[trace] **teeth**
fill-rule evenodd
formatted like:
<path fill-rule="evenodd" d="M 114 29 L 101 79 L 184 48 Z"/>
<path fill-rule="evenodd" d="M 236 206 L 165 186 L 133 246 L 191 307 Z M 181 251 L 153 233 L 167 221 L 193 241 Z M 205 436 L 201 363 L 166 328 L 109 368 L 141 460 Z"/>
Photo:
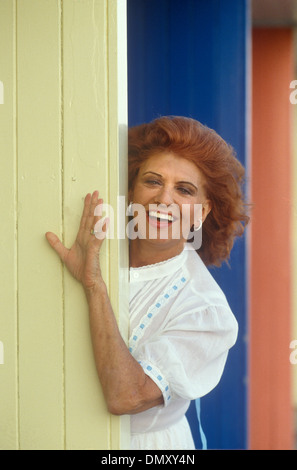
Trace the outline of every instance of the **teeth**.
<path fill-rule="evenodd" d="M 172 221 L 173 221 L 173 219 L 172 215 L 158 212 L 156 211 L 149 211 L 149 216 L 165 220 Z"/>

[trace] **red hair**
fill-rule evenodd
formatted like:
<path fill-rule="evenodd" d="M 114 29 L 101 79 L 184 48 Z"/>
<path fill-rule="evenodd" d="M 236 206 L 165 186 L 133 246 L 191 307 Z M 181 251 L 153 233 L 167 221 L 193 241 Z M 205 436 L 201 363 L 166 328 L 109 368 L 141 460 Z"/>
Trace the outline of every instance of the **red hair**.
<path fill-rule="evenodd" d="M 213 130 L 191 118 L 172 116 L 174 117 L 161 117 L 149 123 L 130 128 L 128 138 L 129 172 L 129 189 L 133 189 L 135 179 L 142 163 L 153 154 L 165 152 L 170 152 L 193 162 L 204 176 L 204 189 L 207 197 L 210 201 L 212 209 L 203 223 L 203 238 L 201 248 L 197 251 L 206 265 L 219 265 L 228 259 L 236 237 L 242 235 L 249 218 L 246 212 L 247 206 L 244 201 L 242 188 L 245 172 L 243 167 L 236 157 L 233 148 L 228 144 Z"/>

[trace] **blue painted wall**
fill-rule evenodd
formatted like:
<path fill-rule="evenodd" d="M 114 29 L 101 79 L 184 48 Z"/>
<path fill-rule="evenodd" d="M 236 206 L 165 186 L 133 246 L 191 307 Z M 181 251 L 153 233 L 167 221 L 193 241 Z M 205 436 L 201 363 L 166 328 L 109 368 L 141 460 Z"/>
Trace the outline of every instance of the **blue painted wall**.
<path fill-rule="evenodd" d="M 248 113 L 247 80 L 249 76 L 248 58 L 250 33 L 249 0 L 128 0 L 128 46 L 129 126 L 149 121 L 160 115 L 183 115 L 192 117 L 213 128 L 234 147 L 241 162 L 247 165 L 247 137 Z M 225 449 L 245 449 L 247 444 L 247 388 L 246 384 L 247 366 L 247 297 L 246 274 L 246 251 L 245 238 L 236 242 L 230 261 L 230 266 L 210 270 L 221 286 L 239 323 L 239 336 L 236 346 L 232 349 L 221 381 L 217 388 L 201 400 L 202 423 L 208 442 L 208 448 Z M 190 407 L 188 415 L 198 449 L 200 444 L 194 407 Z"/>

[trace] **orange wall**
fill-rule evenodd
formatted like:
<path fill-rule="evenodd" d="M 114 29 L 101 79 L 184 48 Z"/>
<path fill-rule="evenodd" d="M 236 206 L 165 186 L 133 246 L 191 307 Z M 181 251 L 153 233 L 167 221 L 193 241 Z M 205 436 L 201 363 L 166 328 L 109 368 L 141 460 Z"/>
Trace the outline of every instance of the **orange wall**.
<path fill-rule="evenodd" d="M 251 189 L 254 208 L 252 213 L 251 236 L 250 285 L 250 399 L 249 407 L 250 427 L 250 449 L 291 449 L 293 445 L 293 437 L 289 350 L 291 335 L 291 297 L 290 274 L 291 269 L 290 236 L 291 195 L 290 181 L 291 161 L 291 122 L 290 117 L 291 105 L 289 100 L 290 90 L 289 85 L 293 77 L 293 36 L 291 30 L 279 28 L 272 29 L 255 29 L 253 35 L 253 84 Z"/>

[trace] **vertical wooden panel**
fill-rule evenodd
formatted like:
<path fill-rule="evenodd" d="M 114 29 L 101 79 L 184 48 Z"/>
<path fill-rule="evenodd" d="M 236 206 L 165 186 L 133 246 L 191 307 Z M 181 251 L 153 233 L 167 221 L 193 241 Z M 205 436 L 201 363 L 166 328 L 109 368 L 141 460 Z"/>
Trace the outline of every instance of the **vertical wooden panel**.
<path fill-rule="evenodd" d="M 98 188 L 105 201 L 108 193 L 107 144 L 107 124 L 106 120 L 107 100 L 107 68 L 106 37 L 107 33 L 106 18 L 106 0 L 94 2 L 65 0 L 63 4 L 63 55 L 64 157 L 64 220 L 65 242 L 68 247 L 73 243 L 77 232 L 85 194 Z M 88 309 L 82 288 L 65 271 L 65 348 L 66 398 L 66 445 L 68 449 L 84 449 L 109 448 L 109 417 L 105 407 L 93 359 L 89 328 Z M 104 274 L 108 270 L 105 263 Z M 107 249 L 105 244 L 103 251 Z"/>
<path fill-rule="evenodd" d="M 64 269 L 44 238 L 45 231 L 56 232 L 68 246 L 73 242 L 78 226 L 85 193 L 98 188 L 107 203 L 116 204 L 118 194 L 125 195 L 127 176 L 126 140 L 127 136 L 125 57 L 125 25 L 125 0 L 22 0 L 16 1 L 4 0 L 0 2 L 1 80 L 4 85 L 5 104 L 0 103 L 1 139 L 1 181 L 5 196 L 0 201 L 3 232 L 1 247 L 1 282 L 0 345 L 4 347 L 4 365 L 0 356 L 0 449 L 104 449 L 128 447 L 129 427 L 126 418 L 111 417 L 106 410 L 93 358 L 86 301 L 81 288 Z M 102 266 L 123 335 L 127 339 L 128 318 L 127 287 L 127 242 L 122 240 L 107 240 L 102 251 Z"/>
<path fill-rule="evenodd" d="M 44 237 L 45 232 L 51 229 L 59 234 L 61 230 L 61 155 L 60 32 L 60 1 L 21 0 L 17 2 L 17 125 L 18 143 L 17 147 L 18 167 L 18 263 L 19 287 L 18 291 L 19 313 L 19 397 L 20 419 L 20 449 L 59 449 L 64 447 L 63 350 L 63 313 L 61 269 L 57 266 L 57 259 L 49 254 L 50 249 Z"/>
<path fill-rule="evenodd" d="M 252 197 L 254 205 L 251 236 L 251 258 L 250 281 L 251 286 L 250 361 L 250 445 L 252 449 L 292 449 L 292 412 L 289 349 L 291 334 L 291 184 L 291 133 L 289 87 L 293 75 L 292 52 L 292 31 L 288 29 L 254 30 L 253 41 L 253 90 Z"/>
<path fill-rule="evenodd" d="M 74 240 L 82 210 L 82 196 L 98 188 L 106 204 L 111 204 L 116 218 L 116 196 L 122 191 L 126 173 L 119 173 L 119 155 L 126 160 L 125 156 L 119 147 L 119 125 L 126 125 L 126 119 L 119 120 L 118 109 L 119 103 L 117 66 L 118 56 L 117 33 L 118 28 L 117 13 L 118 2 L 114 0 L 78 1 L 64 0 L 63 5 L 63 47 L 64 131 L 64 223 L 66 244 L 70 245 Z M 114 431 L 111 427 L 111 418 L 106 408 L 95 367 L 90 338 L 87 305 L 82 289 L 65 273 L 65 332 L 66 410 L 66 447 L 72 449 L 82 448 L 89 449 L 109 449 L 112 445 L 112 435 L 120 430 L 121 418 L 112 418 Z M 119 265 L 121 258 L 119 246 L 116 240 L 106 240 L 103 246 L 101 257 L 103 273 L 112 298 L 112 303 L 116 313 L 119 305 Z M 110 38 L 116 38 L 111 49 Z M 126 91 L 120 99 L 126 101 Z M 126 17 L 121 15 L 121 21 L 126 22 Z M 110 72 L 116 72 L 114 76 L 110 77 Z"/>
<path fill-rule="evenodd" d="M 0 363 L 0 449 L 14 450 L 18 448 L 18 384 L 17 337 L 18 328 L 17 317 L 17 263 L 16 226 L 16 210 L 17 206 L 16 197 L 16 135 L 15 68 L 15 1 L 5 0 L 0 3 L 0 79 L 3 84 L 3 92 L 4 102 L 0 104 L 0 173 L 2 193 L 0 200 L 1 226 L 2 232 L 0 250 L 0 262 L 1 266 L 0 275 L 0 340 L 3 345 L 4 364 Z"/>

